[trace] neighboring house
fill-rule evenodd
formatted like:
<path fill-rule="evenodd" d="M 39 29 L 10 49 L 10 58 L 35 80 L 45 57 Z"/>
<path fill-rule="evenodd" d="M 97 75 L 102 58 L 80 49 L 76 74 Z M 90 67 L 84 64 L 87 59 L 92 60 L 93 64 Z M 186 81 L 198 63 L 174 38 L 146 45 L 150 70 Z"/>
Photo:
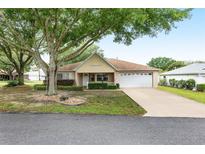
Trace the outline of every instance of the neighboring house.
<path fill-rule="evenodd" d="M 0 70 L 0 81 L 3 80 L 15 80 L 18 76 L 19 75 L 15 72 L 13 72 L 11 77 L 6 73 L 2 70 Z"/>
<path fill-rule="evenodd" d="M 0 81 L 3 80 L 9 80 L 9 74 L 8 76 L 5 72 L 4 74 L 2 70 L 2 73 L 0 69 Z"/>
<path fill-rule="evenodd" d="M 90 82 L 106 82 L 119 83 L 121 88 L 122 87 L 156 87 L 158 84 L 159 74 L 159 70 L 155 68 L 150 67 L 143 65 L 115 59 L 106 59 L 95 53 L 85 60 L 81 62 L 65 65 L 59 68 L 58 75 L 57 73 L 58 80 L 74 80 L 76 84 L 77 85 L 86 86 Z"/>
<path fill-rule="evenodd" d="M 184 67 L 179 68 L 168 72 L 162 73 L 161 76 L 162 78 L 167 79 L 168 82 L 170 80 L 168 79 L 184 80 L 193 79 L 195 80 L 197 84 L 204 83 L 205 83 L 205 63 L 194 63 L 189 65 L 188 65 Z"/>
<path fill-rule="evenodd" d="M 43 73 L 42 69 L 39 69 L 35 68 L 37 69 L 32 69 L 32 70 L 26 73 L 25 72 L 24 78 L 32 81 L 38 81 L 36 80 L 40 81 L 45 80 L 45 76 L 46 78 L 44 71 Z"/>

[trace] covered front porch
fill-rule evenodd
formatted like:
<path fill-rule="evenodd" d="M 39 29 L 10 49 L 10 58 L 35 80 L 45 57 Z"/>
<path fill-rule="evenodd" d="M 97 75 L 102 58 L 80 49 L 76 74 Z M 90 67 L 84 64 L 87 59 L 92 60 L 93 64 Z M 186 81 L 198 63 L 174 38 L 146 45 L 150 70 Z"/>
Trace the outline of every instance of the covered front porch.
<path fill-rule="evenodd" d="M 76 84 L 82 86 L 87 86 L 89 82 L 104 82 L 115 83 L 115 73 L 113 72 L 111 73 L 76 73 Z"/>

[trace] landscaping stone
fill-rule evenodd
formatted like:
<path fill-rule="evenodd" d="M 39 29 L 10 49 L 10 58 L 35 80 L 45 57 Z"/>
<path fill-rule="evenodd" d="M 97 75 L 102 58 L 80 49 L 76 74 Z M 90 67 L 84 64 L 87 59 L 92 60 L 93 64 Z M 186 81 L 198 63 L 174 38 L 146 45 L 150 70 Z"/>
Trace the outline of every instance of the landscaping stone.
<path fill-rule="evenodd" d="M 78 96 L 76 97 L 67 97 L 69 98 L 63 101 L 60 101 L 61 104 L 75 106 L 83 104 L 86 102 L 86 98 Z"/>
<path fill-rule="evenodd" d="M 85 97 L 77 96 L 71 96 L 68 94 L 64 92 L 58 94 L 56 94 L 58 95 L 48 96 L 44 94 L 38 94 L 38 96 L 36 95 L 35 94 L 34 99 L 38 102 L 48 102 L 53 103 L 51 102 L 60 103 L 66 105 L 78 105 L 82 104 L 86 102 L 86 98 Z"/>

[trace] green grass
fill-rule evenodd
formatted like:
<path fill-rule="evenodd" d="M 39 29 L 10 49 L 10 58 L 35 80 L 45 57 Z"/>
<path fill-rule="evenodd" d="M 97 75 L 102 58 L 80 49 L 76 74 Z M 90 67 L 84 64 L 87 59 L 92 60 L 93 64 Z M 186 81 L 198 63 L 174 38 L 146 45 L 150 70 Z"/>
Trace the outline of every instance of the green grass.
<path fill-rule="evenodd" d="M 65 113 L 86 114 L 92 114 L 113 115 L 142 115 L 146 113 L 146 112 L 143 108 L 138 105 L 124 93 L 120 91 L 94 91 L 96 92 L 88 91 L 83 91 L 79 92 L 74 92 L 70 93 L 70 95 L 81 96 L 88 98 L 87 99 L 86 103 L 79 106 L 68 106 L 57 103 L 39 103 L 33 102 L 28 98 L 29 94 L 29 92 L 21 93 L 20 92 L 15 95 L 15 100 L 12 100 L 8 95 L 8 99 L 3 99 L 3 97 L 7 94 L 0 94 L 0 112 L 33 112 L 54 113 Z M 5 103 L 5 100 L 9 100 L 7 101 Z M 10 89 L 8 87 L 7 90 Z M 14 94 L 12 93 L 10 92 L 10 94 Z"/>
<path fill-rule="evenodd" d="M 36 84 L 41 84 L 44 82 L 42 81 L 33 81 L 25 80 L 25 85 L 28 85 L 32 87 Z M 0 81 L 0 88 L 6 85 L 8 81 Z"/>
<path fill-rule="evenodd" d="M 2 87 L 6 85 L 7 83 L 7 81 L 0 81 L 0 87 Z"/>
<path fill-rule="evenodd" d="M 25 80 L 25 85 L 28 85 L 32 87 L 36 84 L 43 84 L 43 81 L 33 81 Z"/>
<path fill-rule="evenodd" d="M 189 90 L 180 89 L 169 87 L 159 86 L 158 89 L 169 92 L 175 94 L 185 97 L 189 99 L 191 99 L 201 103 L 204 103 L 205 105 L 205 92 L 197 92 Z"/>

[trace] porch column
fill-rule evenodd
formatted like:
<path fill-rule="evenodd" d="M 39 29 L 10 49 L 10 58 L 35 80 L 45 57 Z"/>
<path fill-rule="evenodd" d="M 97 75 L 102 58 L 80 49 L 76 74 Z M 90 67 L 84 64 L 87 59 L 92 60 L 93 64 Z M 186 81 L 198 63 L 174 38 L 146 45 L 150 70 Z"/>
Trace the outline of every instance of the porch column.
<path fill-rule="evenodd" d="M 94 74 L 95 78 L 95 82 L 97 82 L 97 74 Z"/>
<path fill-rule="evenodd" d="M 79 86 L 78 74 L 79 73 L 75 72 L 75 82 L 76 86 Z"/>
<path fill-rule="evenodd" d="M 118 83 L 118 72 L 114 72 L 114 82 L 115 84 Z"/>

